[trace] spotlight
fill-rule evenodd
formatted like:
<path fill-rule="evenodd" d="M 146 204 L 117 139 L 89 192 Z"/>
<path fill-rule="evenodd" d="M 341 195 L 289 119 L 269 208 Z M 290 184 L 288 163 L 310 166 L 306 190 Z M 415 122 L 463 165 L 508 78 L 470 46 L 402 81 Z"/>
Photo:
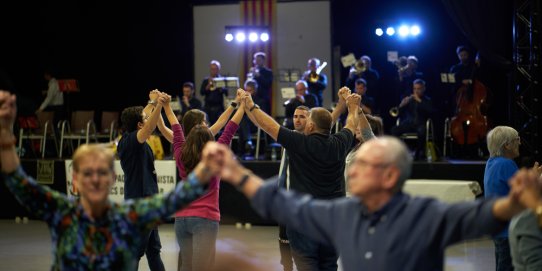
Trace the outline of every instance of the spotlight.
<path fill-rule="evenodd" d="M 386 30 L 386 34 L 389 36 L 393 36 L 395 33 L 395 29 L 392 27 L 388 27 Z"/>
<path fill-rule="evenodd" d="M 231 33 L 228 33 L 225 35 L 225 39 L 227 42 L 231 42 L 233 39 L 234 38 L 232 34 Z"/>
<path fill-rule="evenodd" d="M 266 32 L 260 34 L 260 40 L 264 42 L 268 41 L 269 40 L 269 36 L 268 33 L 264 33 Z"/>
<path fill-rule="evenodd" d="M 410 30 L 410 34 L 414 36 L 416 36 L 420 34 L 421 30 L 419 26 L 415 25 L 411 26 Z"/>
<path fill-rule="evenodd" d="M 409 33 L 409 29 L 406 25 L 402 25 L 402 27 L 401 25 L 398 31 L 399 35 L 403 37 L 407 36 Z"/>
<path fill-rule="evenodd" d="M 256 42 L 258 39 L 258 34 L 255 32 L 251 32 L 249 35 L 249 41 L 252 42 Z"/>
<path fill-rule="evenodd" d="M 246 37 L 244 33 L 242 32 L 238 32 L 236 35 L 236 39 L 238 42 L 242 42 L 245 41 Z"/>
<path fill-rule="evenodd" d="M 383 35 L 383 31 L 382 28 L 378 28 L 375 30 L 375 34 L 378 36 L 382 36 Z"/>

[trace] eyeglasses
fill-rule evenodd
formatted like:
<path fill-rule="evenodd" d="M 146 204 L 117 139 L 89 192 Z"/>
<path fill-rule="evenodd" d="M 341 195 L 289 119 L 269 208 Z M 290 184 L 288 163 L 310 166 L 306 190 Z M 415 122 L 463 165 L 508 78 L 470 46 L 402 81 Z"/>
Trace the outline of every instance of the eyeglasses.
<path fill-rule="evenodd" d="M 80 171 L 84 178 L 90 178 L 94 176 L 96 173 L 98 178 L 103 178 L 111 175 L 111 170 L 109 169 L 99 169 L 95 171 L 93 170 L 84 170 Z"/>
<path fill-rule="evenodd" d="M 507 141 L 506 142 L 505 144 L 507 144 L 515 142 L 521 142 L 521 140 L 520 136 L 518 136 L 514 138 Z"/>
<path fill-rule="evenodd" d="M 364 167 L 371 166 L 371 167 L 383 169 L 388 167 L 393 163 L 371 163 L 362 159 L 356 159 L 355 162 L 355 164 L 361 167 Z"/>

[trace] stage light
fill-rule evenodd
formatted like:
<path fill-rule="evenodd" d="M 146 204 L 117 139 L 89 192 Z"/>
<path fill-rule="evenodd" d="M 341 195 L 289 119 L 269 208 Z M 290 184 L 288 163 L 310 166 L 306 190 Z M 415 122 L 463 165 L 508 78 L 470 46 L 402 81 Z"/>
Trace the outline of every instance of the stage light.
<path fill-rule="evenodd" d="M 375 34 L 378 36 L 382 36 L 383 35 L 383 31 L 382 28 L 378 28 L 375 30 Z"/>
<path fill-rule="evenodd" d="M 242 42 L 245 41 L 246 37 L 244 33 L 242 32 L 238 32 L 236 35 L 236 39 L 238 42 Z"/>
<path fill-rule="evenodd" d="M 270 28 L 267 26 L 259 26 L 237 25 L 226 25 L 225 28 L 225 37 L 226 41 L 230 42 L 235 39 L 237 43 L 242 43 L 247 42 L 254 43 L 263 42 L 267 42 L 270 38 Z"/>
<path fill-rule="evenodd" d="M 386 30 L 386 34 L 389 36 L 393 36 L 395 33 L 395 29 L 392 27 L 388 27 Z"/>
<path fill-rule="evenodd" d="M 228 33 L 225 35 L 225 39 L 227 42 L 231 42 L 233 39 L 234 38 L 232 34 L 231 33 Z"/>
<path fill-rule="evenodd" d="M 258 39 L 258 34 L 254 32 L 252 32 L 248 35 L 250 36 L 248 37 L 250 42 L 256 42 Z"/>
<path fill-rule="evenodd" d="M 420 34 L 421 30 L 419 26 L 415 25 L 411 26 L 410 30 L 410 34 L 414 36 L 416 36 Z"/>
<path fill-rule="evenodd" d="M 408 26 L 404 25 L 403 25 L 399 28 L 398 32 L 401 37 L 405 37 L 409 34 L 409 30 Z"/>

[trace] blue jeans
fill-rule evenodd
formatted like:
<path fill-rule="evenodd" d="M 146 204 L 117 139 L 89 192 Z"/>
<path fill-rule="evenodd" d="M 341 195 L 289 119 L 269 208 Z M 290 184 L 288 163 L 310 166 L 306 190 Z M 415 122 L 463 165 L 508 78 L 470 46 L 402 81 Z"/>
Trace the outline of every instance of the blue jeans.
<path fill-rule="evenodd" d="M 495 247 L 496 270 L 497 271 L 513 271 L 513 267 L 512 262 L 510 249 L 508 237 L 498 237 L 493 239 Z"/>
<path fill-rule="evenodd" d="M 338 267 L 337 264 L 338 256 L 333 246 L 327 245 L 313 240 L 303 234 L 293 230 L 287 227 L 286 232 L 289 242 L 296 267 L 300 271 L 316 271 L 320 270 L 324 271 L 331 270 L 336 271 Z"/>
<path fill-rule="evenodd" d="M 141 258 L 146 255 L 149 267 L 150 270 L 155 271 L 165 271 L 163 263 L 160 256 L 161 244 L 157 228 L 155 228 L 150 231 L 144 232 L 141 237 L 141 243 L 138 249 L 138 263 Z M 138 266 L 136 264 L 136 271 Z"/>
<path fill-rule="evenodd" d="M 215 246 L 220 222 L 198 217 L 177 217 L 175 220 L 175 228 L 176 238 L 180 248 L 180 253 L 182 264 L 180 269 L 181 271 L 190 270 L 206 270 L 213 265 L 215 254 Z"/>

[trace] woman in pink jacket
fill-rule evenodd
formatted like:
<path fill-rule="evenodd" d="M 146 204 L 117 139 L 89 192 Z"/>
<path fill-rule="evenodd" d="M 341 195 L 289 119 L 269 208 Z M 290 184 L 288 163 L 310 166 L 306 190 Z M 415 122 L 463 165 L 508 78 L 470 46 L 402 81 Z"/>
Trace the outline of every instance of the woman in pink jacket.
<path fill-rule="evenodd" d="M 176 236 L 180 249 L 179 265 L 182 261 L 181 270 L 205 270 L 213 264 L 215 252 L 215 244 L 218 232 L 220 218 L 219 203 L 219 176 L 212 176 L 209 182 L 208 192 L 185 208 L 175 214 L 175 228 Z M 181 179 L 185 180 L 188 174 L 193 171 L 200 160 L 202 148 L 209 141 L 214 141 L 214 136 L 226 125 L 224 131 L 217 141 L 222 144 L 229 145 L 238 128 L 244 114 L 244 106 L 240 106 L 245 91 L 239 88 L 235 101 L 227 108 L 214 125 L 207 127 L 206 114 L 202 111 L 195 109 L 188 111 L 183 118 L 183 128 L 179 123 L 169 104 L 163 107 L 171 126 L 174 155 Z M 236 108 L 239 108 L 230 121 L 226 122 Z M 171 138 L 169 133 L 165 138 Z"/>

